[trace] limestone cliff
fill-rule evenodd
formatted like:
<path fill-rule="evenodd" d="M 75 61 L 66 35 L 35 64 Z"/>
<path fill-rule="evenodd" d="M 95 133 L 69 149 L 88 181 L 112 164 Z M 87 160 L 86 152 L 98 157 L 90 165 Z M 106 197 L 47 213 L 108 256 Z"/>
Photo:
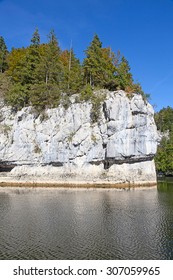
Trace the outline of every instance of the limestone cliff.
<path fill-rule="evenodd" d="M 143 100 L 141 95 L 134 94 L 130 99 L 124 91 L 110 92 L 106 91 L 106 98 L 100 109 L 100 118 L 98 123 L 91 123 L 91 109 L 92 105 L 90 102 L 80 103 L 76 103 L 74 98 L 71 99 L 72 103 L 68 109 L 63 108 L 61 105 L 57 108 L 47 110 L 44 116 L 33 113 L 33 107 L 24 108 L 16 113 L 12 113 L 11 107 L 2 107 L 0 111 L 1 120 L 0 127 L 0 159 L 1 168 L 7 165 L 15 166 L 10 173 L 10 176 L 31 176 L 37 180 L 44 177 L 55 181 L 110 182 L 118 182 L 122 183 L 131 182 L 156 182 L 155 166 L 153 158 L 156 152 L 158 136 L 156 127 L 153 116 L 154 114 L 152 106 L 147 102 Z"/>

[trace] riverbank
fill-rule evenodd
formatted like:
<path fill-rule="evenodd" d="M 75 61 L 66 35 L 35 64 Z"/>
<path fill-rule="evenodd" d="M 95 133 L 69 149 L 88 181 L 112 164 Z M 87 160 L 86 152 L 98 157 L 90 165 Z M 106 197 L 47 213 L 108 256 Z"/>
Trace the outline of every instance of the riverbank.
<path fill-rule="evenodd" d="M 101 181 L 97 182 L 87 181 L 57 181 L 44 178 L 35 180 L 32 179 L 34 178 L 20 179 L 22 178 L 1 177 L 0 180 L 0 188 L 13 187 L 17 187 L 38 188 L 67 188 L 74 189 L 72 188 L 78 189 L 76 188 L 82 189 L 80 188 L 90 189 L 88 188 L 111 189 L 115 188 L 118 189 L 125 189 L 144 188 L 157 187 L 157 182 L 115 182 L 111 181 L 109 182 Z"/>
<path fill-rule="evenodd" d="M 157 185 L 157 179 L 155 175 L 154 162 L 143 162 L 139 163 L 117 165 L 113 165 L 108 169 L 104 169 L 99 166 L 89 166 L 86 168 L 69 168 L 49 166 L 18 166 L 14 168 L 9 172 L 0 172 L 0 186 L 8 186 L 45 187 L 56 187 L 60 188 L 64 187 L 69 188 L 119 188 L 125 189 L 141 187 L 148 187 Z"/>

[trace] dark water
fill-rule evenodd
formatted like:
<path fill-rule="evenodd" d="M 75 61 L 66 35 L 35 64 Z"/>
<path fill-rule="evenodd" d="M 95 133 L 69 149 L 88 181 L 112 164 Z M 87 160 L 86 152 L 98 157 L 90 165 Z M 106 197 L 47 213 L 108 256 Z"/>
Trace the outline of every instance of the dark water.
<path fill-rule="evenodd" d="M 166 259 L 168 260 L 173 259 L 173 181 L 171 182 L 160 182 L 157 189 L 123 191 L 113 190 L 62 190 L 51 189 L 4 190 L 0 190 L 0 259 Z"/>

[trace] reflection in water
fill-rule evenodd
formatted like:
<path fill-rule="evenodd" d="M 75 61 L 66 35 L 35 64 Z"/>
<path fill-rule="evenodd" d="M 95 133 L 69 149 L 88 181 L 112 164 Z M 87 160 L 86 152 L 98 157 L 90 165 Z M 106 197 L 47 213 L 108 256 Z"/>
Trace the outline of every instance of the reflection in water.
<path fill-rule="evenodd" d="M 159 180 L 158 185 L 158 191 L 161 192 L 173 192 L 173 178 L 171 177 L 166 177 L 168 178 L 163 178 Z"/>
<path fill-rule="evenodd" d="M 173 259 L 173 249 L 171 251 L 170 248 L 173 248 L 173 179 L 173 178 L 169 177 L 164 180 L 161 180 L 158 185 L 158 201 L 162 208 L 162 212 L 165 213 L 166 211 L 166 215 L 163 216 L 163 222 L 162 220 L 163 230 L 166 235 L 166 237 L 163 241 L 167 252 L 167 259 Z"/>
<path fill-rule="evenodd" d="M 3 259 L 173 259 L 173 223 L 172 219 L 173 207 L 173 193 L 170 185 L 167 189 L 161 182 L 157 189 L 123 191 L 113 190 L 70 190 L 44 189 L 20 190 L 16 191 L 8 190 L 0 190 L 0 258 Z"/>

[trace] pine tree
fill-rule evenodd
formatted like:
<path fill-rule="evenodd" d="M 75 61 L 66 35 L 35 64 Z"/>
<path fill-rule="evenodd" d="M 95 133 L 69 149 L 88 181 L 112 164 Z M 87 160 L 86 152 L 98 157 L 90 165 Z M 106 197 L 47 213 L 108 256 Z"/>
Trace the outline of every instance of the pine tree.
<path fill-rule="evenodd" d="M 130 67 L 129 63 L 125 57 L 123 55 L 121 59 L 121 60 L 116 70 L 116 79 L 117 87 L 120 89 L 124 90 L 128 92 L 132 92 L 134 88 L 133 87 L 133 79 L 132 75 L 130 71 Z"/>
<path fill-rule="evenodd" d="M 115 80 L 116 68 L 117 67 L 119 60 L 119 52 L 116 56 L 114 52 L 113 53 L 110 47 L 108 48 L 102 48 L 102 52 L 103 66 L 104 69 L 102 81 L 102 86 L 110 90 L 116 90 L 117 86 L 116 79 Z"/>
<path fill-rule="evenodd" d="M 80 92 L 79 100 L 91 100 L 93 107 L 93 112 L 98 110 L 98 109 L 104 98 L 95 92 L 97 88 L 107 88 L 111 90 L 122 89 L 130 93 L 135 92 L 141 94 L 146 98 L 140 85 L 134 83 L 129 64 L 125 57 L 120 58 L 120 53 L 116 54 L 112 52 L 111 48 L 103 48 L 98 35 L 95 35 L 89 46 L 85 52 L 86 56 L 82 66 L 74 53 L 73 49 L 61 51 L 54 30 L 51 30 L 48 36 L 48 42 L 44 44 L 40 44 L 40 36 L 37 28 L 32 36 L 30 46 L 26 48 L 14 49 L 7 55 L 7 48 L 5 44 L 4 39 L 0 36 L 0 56 L 1 90 L 4 86 L 6 92 L 5 97 L 10 104 L 20 108 L 23 106 L 33 105 L 41 108 L 58 106 L 61 101 L 66 107 L 70 100 L 69 96 L 75 93 Z M 98 117 L 93 117 L 94 121 Z"/>
<path fill-rule="evenodd" d="M 60 85 L 62 78 L 62 65 L 60 60 L 60 56 L 61 52 L 57 39 L 53 30 L 48 34 L 48 43 L 40 45 L 39 50 L 39 55 L 40 59 L 36 69 L 35 76 L 37 82 L 32 86 L 31 97 L 31 103 L 36 106 L 39 105 L 44 108 L 45 107 L 53 107 L 59 105 L 60 92 L 59 94 Z"/>
<path fill-rule="evenodd" d="M 51 30 L 48 36 L 48 43 L 43 45 L 41 52 L 41 59 L 38 71 L 39 71 L 42 79 L 40 80 L 44 80 L 46 85 L 47 85 L 54 82 L 58 84 L 60 82 L 61 78 L 60 71 L 61 73 L 61 67 L 60 56 L 61 52 L 57 39 L 53 30 Z"/>
<path fill-rule="evenodd" d="M 84 75 L 85 82 L 86 84 L 88 83 L 92 86 L 100 86 L 102 83 L 102 79 L 104 71 L 103 67 L 102 52 L 102 44 L 98 36 L 99 35 L 95 35 L 90 45 L 85 52 L 86 56 L 83 63 Z"/>
<path fill-rule="evenodd" d="M 1 35 L 0 37 L 0 73 L 3 73 L 7 68 L 7 53 L 8 55 L 7 47 L 5 43 L 4 39 Z"/>
<path fill-rule="evenodd" d="M 60 87 L 63 91 L 69 93 L 67 94 L 71 94 L 79 92 L 81 88 L 82 84 L 82 75 L 80 62 L 75 56 L 73 49 L 69 50 L 71 51 L 66 50 L 61 53 L 60 57 L 63 67 L 62 71 L 63 77 Z"/>
<path fill-rule="evenodd" d="M 85 83 L 89 83 L 92 86 L 96 87 L 114 89 L 115 91 L 116 86 L 116 82 L 115 77 L 116 69 L 119 59 L 119 55 L 114 55 L 116 54 L 112 52 L 110 47 L 108 48 L 102 48 L 102 44 L 98 36 L 96 35 L 95 35 L 90 45 L 85 52 L 86 53 L 86 57 L 83 64 L 84 74 Z"/>
<path fill-rule="evenodd" d="M 39 46 L 40 44 L 40 37 L 39 32 L 37 27 L 35 31 L 36 32 L 34 32 L 32 37 L 31 40 L 31 44 L 34 46 Z"/>

